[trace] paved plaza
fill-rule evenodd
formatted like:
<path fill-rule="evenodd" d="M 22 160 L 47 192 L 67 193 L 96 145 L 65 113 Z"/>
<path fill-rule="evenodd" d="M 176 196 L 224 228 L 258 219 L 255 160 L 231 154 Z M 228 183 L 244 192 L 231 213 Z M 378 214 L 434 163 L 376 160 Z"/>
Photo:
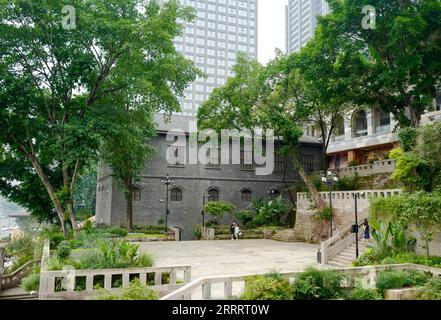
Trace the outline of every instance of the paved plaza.
<path fill-rule="evenodd" d="M 291 243 L 279 242 L 271 240 L 244 240 L 234 241 L 229 240 L 225 241 L 196 241 L 174 242 L 158 242 L 142 243 L 139 249 L 143 252 L 149 252 L 153 254 L 156 267 L 167 266 L 190 265 L 192 268 L 192 279 L 209 276 L 256 274 L 263 274 L 271 271 L 290 272 L 304 269 L 309 266 L 319 266 L 316 262 L 317 245 L 301 243 Z"/>

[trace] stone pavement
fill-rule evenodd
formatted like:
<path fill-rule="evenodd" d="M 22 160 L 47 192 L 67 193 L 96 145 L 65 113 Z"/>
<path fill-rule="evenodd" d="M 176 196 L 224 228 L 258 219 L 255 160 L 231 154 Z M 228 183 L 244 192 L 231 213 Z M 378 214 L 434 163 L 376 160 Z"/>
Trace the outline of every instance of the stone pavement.
<path fill-rule="evenodd" d="M 189 265 L 192 267 L 192 280 L 196 279 L 200 277 L 230 275 L 257 274 L 262 274 L 273 271 L 286 272 L 298 271 L 310 266 L 318 267 L 316 260 L 316 254 L 319 246 L 311 244 L 278 242 L 271 240 L 243 240 L 235 241 L 228 240 L 224 241 L 196 241 L 174 242 L 148 242 L 141 243 L 140 248 L 141 252 L 149 252 L 154 255 L 156 267 L 166 266 Z"/>

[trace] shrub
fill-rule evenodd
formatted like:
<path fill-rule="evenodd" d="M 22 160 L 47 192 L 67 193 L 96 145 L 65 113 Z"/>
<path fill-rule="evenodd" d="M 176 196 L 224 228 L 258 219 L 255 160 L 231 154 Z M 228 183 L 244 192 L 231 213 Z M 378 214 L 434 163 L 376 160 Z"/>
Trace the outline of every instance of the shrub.
<path fill-rule="evenodd" d="M 321 271 L 313 268 L 310 268 L 297 276 L 294 283 L 295 297 L 296 300 L 319 300 L 339 298 L 342 294 L 342 290 L 341 283 L 343 279 L 342 275 L 334 271 L 330 270 Z"/>
<path fill-rule="evenodd" d="M 384 271 L 379 273 L 376 282 L 376 286 L 379 291 L 384 295 L 385 291 L 389 289 L 398 289 L 408 287 L 422 286 L 429 280 L 429 276 L 421 272 L 415 271 Z"/>
<path fill-rule="evenodd" d="M 62 260 L 67 258 L 70 256 L 71 250 L 70 243 L 67 241 L 63 241 L 58 245 L 57 252 L 57 257 Z"/>
<path fill-rule="evenodd" d="M 214 217 L 218 218 L 222 217 L 225 213 L 230 213 L 235 209 L 234 205 L 228 202 L 224 201 L 210 201 L 205 205 L 204 210 L 206 213 Z"/>
<path fill-rule="evenodd" d="M 26 277 L 21 280 L 21 286 L 26 292 L 37 291 L 39 290 L 40 273 L 33 272 Z"/>
<path fill-rule="evenodd" d="M 101 239 L 98 243 L 98 248 L 91 252 L 87 253 L 80 258 L 80 268 L 85 269 L 99 269 L 116 268 L 139 267 L 151 267 L 153 264 L 153 257 L 147 254 L 139 254 L 138 251 L 139 245 L 131 244 L 125 241 L 103 241 Z"/>
<path fill-rule="evenodd" d="M 380 264 L 380 258 L 378 254 L 374 249 L 370 248 L 368 248 L 364 253 L 360 255 L 358 259 L 352 264 L 355 266 L 364 266 L 369 265 Z"/>
<path fill-rule="evenodd" d="M 289 284 L 288 280 L 273 274 L 269 274 L 264 276 L 258 276 L 248 280 L 246 284 L 244 293 L 240 297 L 241 300 L 292 300 L 294 295 L 293 287 Z"/>
<path fill-rule="evenodd" d="M 128 232 L 125 228 L 117 227 L 112 227 L 108 229 L 108 232 L 113 236 L 119 237 L 123 237 L 127 236 Z"/>
<path fill-rule="evenodd" d="M 194 231 L 194 235 L 196 240 L 200 240 L 202 237 L 201 225 L 196 225 Z"/>
<path fill-rule="evenodd" d="M 438 278 L 433 278 L 428 281 L 422 293 L 419 298 L 422 300 L 441 300 L 441 278 L 437 277 Z"/>
<path fill-rule="evenodd" d="M 150 287 L 146 285 L 142 285 L 138 279 L 134 279 L 136 280 L 131 281 L 129 287 L 120 291 L 120 293 L 115 293 L 106 291 L 102 291 L 97 295 L 90 298 L 90 299 L 95 300 L 157 300 L 159 297 L 157 293 L 153 291 Z"/>
<path fill-rule="evenodd" d="M 381 300 L 382 298 L 381 294 L 376 290 L 374 289 L 365 289 L 361 287 L 354 287 L 349 293 L 346 298 L 346 300 Z"/>
<path fill-rule="evenodd" d="M 248 210 L 243 210 L 236 213 L 235 216 L 244 226 L 248 224 L 254 219 L 254 213 Z"/>
<path fill-rule="evenodd" d="M 146 234 L 160 234 L 165 232 L 165 226 L 154 226 L 150 225 L 146 226 L 142 225 L 134 225 L 134 231 Z"/>

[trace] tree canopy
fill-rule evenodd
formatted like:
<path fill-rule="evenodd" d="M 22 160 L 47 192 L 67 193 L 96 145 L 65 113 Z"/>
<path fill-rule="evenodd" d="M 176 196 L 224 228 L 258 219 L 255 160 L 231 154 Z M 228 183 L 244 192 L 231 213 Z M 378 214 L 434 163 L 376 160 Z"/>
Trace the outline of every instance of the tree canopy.
<path fill-rule="evenodd" d="M 0 192 L 9 199 L 31 209 L 35 215 L 55 211 L 63 227 L 66 218 L 71 221 L 73 228 L 77 229 L 75 218 L 73 214 L 73 196 L 79 174 L 92 162 L 97 160 L 101 137 L 114 129 L 114 117 L 107 117 L 115 107 L 114 100 L 122 90 L 129 88 L 137 101 L 148 102 L 154 110 L 179 111 L 178 99 L 189 82 L 193 81 L 198 73 L 194 65 L 175 50 L 173 39 L 181 34 L 182 22 L 194 18 L 193 9 L 180 6 L 179 1 L 169 1 L 160 7 L 156 1 L 126 0 L 78 0 L 67 3 L 74 6 L 77 17 L 75 28 L 67 30 L 62 26 L 64 1 L 54 1 L 44 0 L 35 2 L 0 0 L 0 143 L 1 147 L 0 170 L 2 175 Z"/>

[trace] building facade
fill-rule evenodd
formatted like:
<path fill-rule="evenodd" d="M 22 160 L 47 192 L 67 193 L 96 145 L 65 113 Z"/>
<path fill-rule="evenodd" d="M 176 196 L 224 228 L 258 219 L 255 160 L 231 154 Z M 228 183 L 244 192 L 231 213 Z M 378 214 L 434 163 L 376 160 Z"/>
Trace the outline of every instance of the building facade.
<path fill-rule="evenodd" d="M 238 212 L 250 206 L 252 199 L 267 198 L 269 189 L 275 190 L 275 195 L 281 194 L 286 200 L 296 196 L 289 193 L 289 189 L 299 182 L 299 178 L 294 174 L 290 165 L 291 161 L 275 152 L 275 168 L 273 174 L 265 176 L 255 176 L 255 165 L 246 164 L 244 160 L 250 157 L 245 150 L 241 150 L 241 165 L 208 165 L 198 164 L 192 165 L 184 164 L 170 165 L 166 157 L 170 142 L 165 141 L 167 132 L 172 129 L 181 129 L 188 132 L 188 122 L 194 118 L 179 116 L 173 116 L 171 123 L 165 123 L 161 117 L 157 115 L 158 129 L 158 137 L 152 142 L 156 152 L 154 157 L 146 166 L 141 175 L 141 180 L 137 183 L 133 197 L 133 218 L 135 224 L 150 225 L 157 225 L 164 222 L 166 209 L 166 186 L 162 184 L 162 179 L 168 174 L 174 182 L 169 188 L 169 206 L 168 227 L 181 227 L 183 240 L 192 240 L 195 226 L 202 223 L 202 217 L 201 213 L 204 201 L 223 200 L 232 203 Z M 114 180 L 108 167 L 102 163 L 99 169 L 97 188 L 96 222 L 111 225 L 126 225 L 126 202 L 123 194 Z M 321 153 L 321 144 L 312 138 L 304 137 L 301 142 L 300 159 L 305 169 L 310 172 L 319 170 L 322 166 Z M 227 215 L 220 223 L 230 223 L 235 219 Z M 209 216 L 205 216 L 205 222 L 212 220 Z M 182 151 L 188 154 L 188 149 Z M 275 149 L 279 148 L 277 143 Z"/>
<path fill-rule="evenodd" d="M 190 60 L 194 61 L 195 65 L 206 74 L 207 78 L 199 78 L 185 90 L 185 97 L 181 99 L 181 115 L 188 116 L 195 116 L 198 108 L 203 102 L 207 100 L 213 89 L 226 83 L 227 78 L 232 75 L 232 67 L 236 64 L 237 52 L 245 52 L 252 58 L 257 59 L 257 50 L 258 0 L 181 0 L 182 5 L 194 7 L 197 13 L 196 19 L 191 23 L 185 24 L 182 36 L 175 39 L 176 49 Z"/>
<path fill-rule="evenodd" d="M 395 129 L 397 124 L 392 114 L 385 112 L 379 108 L 371 107 L 353 109 L 347 116 L 341 118 L 336 132 L 332 138 L 327 151 L 328 157 L 328 166 L 332 169 L 344 168 L 353 165 L 363 165 L 378 160 L 387 159 L 390 151 L 399 145 L 399 139 Z"/>
<path fill-rule="evenodd" d="M 290 0 L 286 8 L 286 53 L 298 52 L 313 36 L 317 23 L 317 16 L 326 15 L 329 11 L 329 4 L 324 0 Z"/>

